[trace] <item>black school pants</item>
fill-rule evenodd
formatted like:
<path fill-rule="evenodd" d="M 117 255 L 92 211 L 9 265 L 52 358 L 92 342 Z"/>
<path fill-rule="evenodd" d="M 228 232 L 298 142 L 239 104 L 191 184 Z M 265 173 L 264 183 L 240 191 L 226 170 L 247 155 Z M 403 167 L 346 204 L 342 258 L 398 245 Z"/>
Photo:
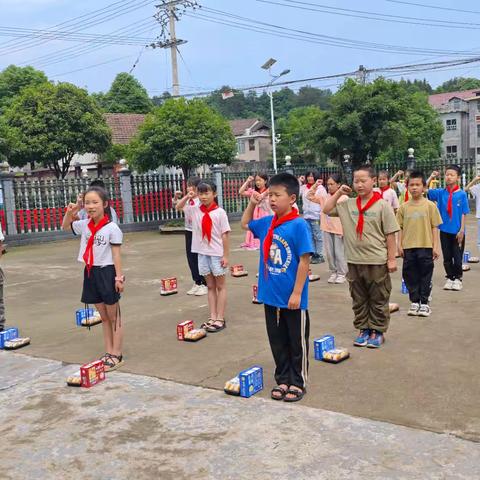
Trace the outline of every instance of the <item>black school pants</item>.
<path fill-rule="evenodd" d="M 463 260 L 463 255 L 465 247 L 465 236 L 461 245 L 459 244 L 455 234 L 446 233 L 441 231 L 440 234 L 441 245 L 443 256 L 443 262 L 447 278 L 451 280 L 457 279 L 462 280 L 463 274 L 462 266 Z"/>
<path fill-rule="evenodd" d="M 309 362 L 308 358 L 309 346 L 309 330 L 310 330 L 308 310 L 296 310 L 282 309 L 264 304 L 265 312 L 267 333 L 276 366 L 275 373 L 275 379 L 278 385 L 284 384 L 301 388 L 305 388 L 307 380 Z"/>
<path fill-rule="evenodd" d="M 198 254 L 191 251 L 192 243 L 192 237 L 193 235 L 191 231 L 185 230 L 185 238 L 186 254 L 189 267 L 191 272 L 192 278 L 196 285 L 206 285 L 206 281 L 205 281 L 204 277 L 199 274 L 198 263 Z"/>
<path fill-rule="evenodd" d="M 412 303 L 419 303 L 423 305 L 427 305 L 431 290 L 431 284 L 434 267 L 433 252 L 433 248 L 412 248 L 410 249 L 404 249 L 403 269 L 402 274 L 409 293 L 409 298 Z"/>

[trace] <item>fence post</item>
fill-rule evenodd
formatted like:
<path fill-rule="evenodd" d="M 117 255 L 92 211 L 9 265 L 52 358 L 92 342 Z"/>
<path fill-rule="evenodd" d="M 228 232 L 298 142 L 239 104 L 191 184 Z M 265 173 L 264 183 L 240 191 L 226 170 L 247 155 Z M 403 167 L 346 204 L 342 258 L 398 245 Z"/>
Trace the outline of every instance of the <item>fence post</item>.
<path fill-rule="evenodd" d="M 131 177 L 131 173 L 125 161 L 122 167 L 119 171 L 120 183 L 120 192 L 122 201 L 123 209 L 123 223 L 134 223 L 133 207 L 132 194 Z"/>
<path fill-rule="evenodd" d="M 219 165 L 214 165 L 211 170 L 215 177 L 215 183 L 217 187 L 217 203 L 219 207 L 224 208 L 223 195 L 223 185 L 222 172 L 224 171 L 224 167 L 223 167 Z"/>
<path fill-rule="evenodd" d="M 17 234 L 17 231 L 15 217 L 15 198 L 13 182 L 14 180 L 15 174 L 10 171 L 10 166 L 7 161 L 0 164 L 0 179 L 2 188 L 7 232 L 9 235 L 13 235 Z"/>

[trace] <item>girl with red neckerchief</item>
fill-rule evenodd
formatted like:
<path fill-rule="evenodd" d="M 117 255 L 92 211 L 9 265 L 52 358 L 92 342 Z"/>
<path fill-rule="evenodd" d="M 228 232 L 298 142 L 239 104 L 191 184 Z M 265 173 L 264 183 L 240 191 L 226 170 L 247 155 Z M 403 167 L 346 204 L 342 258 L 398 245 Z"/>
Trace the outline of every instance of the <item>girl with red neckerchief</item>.
<path fill-rule="evenodd" d="M 251 198 L 255 191 L 261 195 L 265 194 L 262 201 L 255 207 L 253 219 L 258 219 L 272 214 L 267 193 L 268 191 L 268 175 L 263 173 L 258 173 L 254 176 L 249 176 L 245 182 L 241 187 L 239 191 L 239 194 L 244 197 Z M 252 233 L 249 230 L 246 234 L 245 241 L 240 247 L 250 250 L 258 250 L 260 243 L 258 239 L 255 239 Z"/>
<path fill-rule="evenodd" d="M 124 364 L 122 351 L 123 343 L 123 327 L 120 316 L 119 302 L 120 296 L 124 289 L 125 278 L 122 272 L 120 249 L 122 243 L 123 235 L 118 225 L 111 221 L 107 192 L 102 187 L 90 187 L 85 194 L 84 205 L 89 217 L 83 220 L 75 220 L 78 214 L 79 206 L 73 203 L 68 204 L 62 227 L 66 231 L 71 231 L 76 235 L 81 235 L 81 240 L 78 261 L 85 263 L 83 290 L 81 300 L 85 305 L 93 304 L 101 315 L 105 348 L 106 352 L 101 358 L 107 372 L 115 370 Z"/>

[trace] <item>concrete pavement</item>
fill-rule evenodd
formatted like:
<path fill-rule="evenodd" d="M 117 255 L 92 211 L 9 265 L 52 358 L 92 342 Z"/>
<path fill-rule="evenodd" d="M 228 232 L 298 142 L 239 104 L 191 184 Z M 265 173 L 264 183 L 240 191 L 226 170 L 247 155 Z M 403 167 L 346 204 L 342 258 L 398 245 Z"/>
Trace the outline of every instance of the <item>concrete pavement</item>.
<path fill-rule="evenodd" d="M 480 281 L 480 265 L 472 265 L 472 271 L 465 274 L 465 286 L 462 292 L 443 292 L 443 266 L 437 262 L 436 267 L 432 318 L 426 319 L 407 317 L 408 298 L 400 293 L 400 273 L 395 274 L 392 300 L 400 303 L 403 311 L 393 315 L 386 345 L 378 351 L 351 348 L 353 333 L 351 306 L 347 285 L 326 285 L 326 265 L 314 266 L 314 272 L 322 274 L 322 280 L 311 285 L 311 339 L 327 333 L 334 333 L 338 345 L 350 348 L 353 357 L 340 365 L 329 365 L 311 360 L 309 391 L 302 404 L 306 406 L 453 435 L 476 441 L 480 440 L 480 383 L 478 379 L 480 324 L 478 320 L 478 285 Z M 122 306 L 122 315 L 126 326 L 125 365 L 122 371 L 155 377 L 195 386 L 222 389 L 225 381 L 252 364 L 261 364 L 265 369 L 266 390 L 259 396 L 266 398 L 271 385 L 273 364 L 265 332 L 262 307 L 251 304 L 251 286 L 255 281 L 258 252 L 231 251 L 231 263 L 243 263 L 250 271 L 250 277 L 229 280 L 228 328 L 222 333 L 210 335 L 196 345 L 176 341 L 175 327 L 181 320 L 194 319 L 198 326 L 207 316 L 206 297 L 191 297 L 184 295 L 191 285 L 183 249 L 183 237 L 144 232 L 126 235 L 124 256 L 127 284 Z M 89 331 L 74 326 L 74 310 L 80 307 L 81 265 L 75 262 L 79 242 L 73 241 L 14 248 L 2 260 L 7 276 L 6 298 L 8 323 L 19 326 L 23 333 L 32 337 L 32 344 L 23 351 L 30 355 L 73 363 L 84 363 L 98 357 L 103 351 L 100 326 Z M 181 293 L 165 299 L 159 296 L 160 277 L 178 276 Z M 241 243 L 243 234 L 235 223 L 232 238 L 233 249 Z M 472 224 L 467 239 L 474 238 Z M 469 242 L 469 249 L 474 253 L 476 247 Z"/>

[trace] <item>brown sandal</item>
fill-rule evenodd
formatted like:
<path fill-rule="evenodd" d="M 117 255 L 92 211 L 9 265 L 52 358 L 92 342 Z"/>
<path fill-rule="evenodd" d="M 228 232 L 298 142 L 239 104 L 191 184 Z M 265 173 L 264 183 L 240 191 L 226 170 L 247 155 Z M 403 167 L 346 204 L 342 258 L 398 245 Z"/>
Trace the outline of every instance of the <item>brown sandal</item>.
<path fill-rule="evenodd" d="M 217 319 L 207 326 L 206 331 L 209 333 L 215 333 L 220 331 L 226 328 L 226 323 L 225 319 Z M 217 323 L 219 323 L 222 325 L 217 325 Z"/>

